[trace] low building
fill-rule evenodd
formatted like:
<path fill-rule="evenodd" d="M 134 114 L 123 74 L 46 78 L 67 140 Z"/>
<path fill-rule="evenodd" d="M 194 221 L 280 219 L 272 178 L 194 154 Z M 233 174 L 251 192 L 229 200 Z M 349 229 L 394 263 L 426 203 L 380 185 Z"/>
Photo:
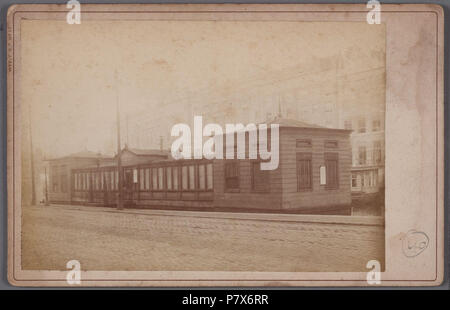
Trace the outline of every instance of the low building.
<path fill-rule="evenodd" d="M 126 144 L 121 153 L 121 158 L 122 166 L 138 165 L 141 164 L 148 163 L 152 161 L 159 160 L 163 160 L 169 158 L 170 154 L 169 151 L 150 149 L 144 149 L 130 148 Z M 117 155 L 114 157 L 117 158 Z"/>
<path fill-rule="evenodd" d="M 114 161 L 113 157 L 89 151 L 80 152 L 57 158 L 47 159 L 49 169 L 48 170 L 47 192 L 49 201 L 53 203 L 66 203 L 72 201 L 72 191 L 73 185 L 72 170 L 74 169 L 90 167 L 95 168 L 112 165 Z"/>
<path fill-rule="evenodd" d="M 214 206 L 218 207 L 241 208 L 246 208 L 313 213 L 349 214 L 351 201 L 350 175 L 351 161 L 350 131 L 342 129 L 332 129 L 299 121 L 275 117 L 266 124 L 279 124 L 279 148 L 280 156 L 278 169 L 272 170 L 260 170 L 260 160 L 215 161 L 214 168 Z"/>
<path fill-rule="evenodd" d="M 351 209 L 351 163 L 350 130 L 328 128 L 289 119 L 275 118 L 265 124 L 279 124 L 279 166 L 273 170 L 261 170 L 261 159 L 242 159 L 187 159 L 179 160 L 169 159 L 170 155 L 149 150 L 140 152 L 125 148 L 122 153 L 124 183 L 122 188 L 125 205 L 129 207 L 211 210 L 270 212 L 291 212 L 317 214 L 349 214 Z M 102 205 L 113 205 L 117 204 L 118 186 L 118 174 L 116 162 L 111 165 L 93 167 L 89 165 L 72 170 L 73 185 L 70 203 L 86 203 Z"/>
<path fill-rule="evenodd" d="M 365 196 L 370 197 L 370 194 L 380 193 L 380 189 L 384 190 L 385 137 L 383 116 L 373 113 L 372 118 L 359 116 L 354 118 L 346 120 L 344 125 L 346 129 L 351 129 L 352 133 L 350 137 L 353 151 L 352 172 L 351 182 L 352 186 L 352 192 L 355 197 L 361 197 Z"/>

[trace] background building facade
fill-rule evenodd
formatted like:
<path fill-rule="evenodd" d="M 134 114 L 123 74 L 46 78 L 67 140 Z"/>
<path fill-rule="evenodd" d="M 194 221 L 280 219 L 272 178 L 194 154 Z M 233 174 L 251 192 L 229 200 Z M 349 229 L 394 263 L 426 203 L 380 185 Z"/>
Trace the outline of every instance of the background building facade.
<path fill-rule="evenodd" d="M 361 69 L 351 62 L 351 50 L 347 53 L 325 58 L 318 58 L 312 63 L 308 63 L 268 73 L 264 76 L 259 76 L 236 85 L 226 85 L 218 91 L 205 90 L 194 94 L 189 94 L 176 101 L 162 103 L 157 110 L 147 113 L 129 116 L 128 128 L 129 144 L 134 147 L 168 149 L 175 138 L 170 136 L 171 127 L 177 123 L 186 123 L 192 126 L 194 115 L 202 115 L 204 124 L 211 122 L 223 125 L 227 123 L 259 123 L 273 116 L 278 116 L 319 125 L 330 128 L 351 129 L 352 165 L 351 185 L 353 193 L 376 193 L 384 186 L 385 106 L 385 79 L 384 52 L 372 53 L 366 57 L 378 59 L 373 67 Z"/>

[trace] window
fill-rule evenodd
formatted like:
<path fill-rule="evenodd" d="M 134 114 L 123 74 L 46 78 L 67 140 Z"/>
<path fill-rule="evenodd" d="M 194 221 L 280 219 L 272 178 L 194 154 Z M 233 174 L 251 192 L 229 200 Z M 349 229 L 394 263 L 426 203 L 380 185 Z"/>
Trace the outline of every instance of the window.
<path fill-rule="evenodd" d="M 373 119 L 372 126 L 372 131 L 377 132 L 375 131 L 380 131 L 381 125 L 381 121 L 378 119 L 374 120 Z"/>
<path fill-rule="evenodd" d="M 111 190 L 115 190 L 115 184 L 114 171 L 110 171 L 110 186 Z"/>
<path fill-rule="evenodd" d="M 338 176 L 338 154 L 336 153 L 325 153 L 325 157 L 326 177 L 326 188 L 329 189 L 334 189 L 338 188 L 339 183 Z"/>
<path fill-rule="evenodd" d="M 381 164 L 382 162 L 382 156 L 381 141 L 374 141 L 373 148 L 373 163 L 376 164 Z"/>
<path fill-rule="evenodd" d="M 75 174 L 75 179 L 74 181 L 75 185 L 75 189 L 78 190 L 80 190 L 80 174 L 78 173 Z"/>
<path fill-rule="evenodd" d="M 297 139 L 296 142 L 296 146 L 297 148 L 304 147 L 311 147 L 312 145 L 312 141 L 309 139 Z"/>
<path fill-rule="evenodd" d="M 58 167 L 54 166 L 53 168 L 52 166 L 52 175 L 51 173 L 52 179 L 52 191 L 54 192 L 58 192 Z"/>
<path fill-rule="evenodd" d="M 157 190 L 158 188 L 158 181 L 157 168 L 153 168 L 152 171 L 152 188 L 153 190 Z"/>
<path fill-rule="evenodd" d="M 145 189 L 145 177 L 144 172 L 145 170 L 141 168 L 140 170 L 139 168 L 139 189 L 142 191 L 146 190 Z"/>
<path fill-rule="evenodd" d="M 83 177 L 84 179 L 83 173 L 78 173 L 78 181 L 79 187 L 78 185 L 78 190 L 83 190 Z"/>
<path fill-rule="evenodd" d="M 66 193 L 67 191 L 67 182 L 68 184 L 67 175 L 67 171 L 65 166 L 64 165 L 61 169 L 61 191 L 62 193 Z"/>
<path fill-rule="evenodd" d="M 98 190 L 99 188 L 99 179 L 98 172 L 92 172 L 93 182 L 93 188 L 94 190 Z"/>
<path fill-rule="evenodd" d="M 96 179 L 97 183 L 97 190 L 101 190 L 101 177 L 102 175 L 100 171 L 96 173 L 97 181 Z"/>
<path fill-rule="evenodd" d="M 82 173 L 80 174 L 81 180 L 81 190 L 86 190 L 86 173 Z"/>
<path fill-rule="evenodd" d="M 101 175 L 101 188 L 102 190 L 106 189 L 106 182 L 105 184 L 106 176 L 106 172 L 103 172 L 102 170 Z"/>
<path fill-rule="evenodd" d="M 320 184 L 321 185 L 326 185 L 326 167 L 324 166 L 320 166 L 319 168 Z"/>
<path fill-rule="evenodd" d="M 312 154 L 310 153 L 297 153 L 296 160 L 297 158 L 297 179 L 298 191 L 303 191 L 312 190 L 313 187 L 312 182 Z"/>
<path fill-rule="evenodd" d="M 198 173 L 199 189 L 201 190 L 205 190 L 206 188 L 206 169 L 205 165 L 202 164 L 198 166 Z"/>
<path fill-rule="evenodd" d="M 346 120 L 344 123 L 344 128 L 348 130 L 352 130 L 352 121 L 350 120 Z"/>
<path fill-rule="evenodd" d="M 358 149 L 358 164 L 361 165 L 365 165 L 366 163 L 366 147 L 364 146 L 360 146 Z"/>
<path fill-rule="evenodd" d="M 213 166 L 211 163 L 206 165 L 207 187 L 208 190 L 212 190 L 213 188 Z"/>
<path fill-rule="evenodd" d="M 167 190 L 173 190 L 172 181 L 172 167 L 167 167 L 166 170 L 166 176 Z"/>
<path fill-rule="evenodd" d="M 119 176 L 118 170 L 117 170 L 115 171 L 114 172 L 114 186 L 115 190 L 118 190 Z"/>
<path fill-rule="evenodd" d="M 338 146 L 338 141 L 325 141 L 324 146 L 326 148 L 337 148 Z"/>
<path fill-rule="evenodd" d="M 365 133 L 366 131 L 366 124 L 365 119 L 360 119 L 358 122 L 358 132 L 361 133 Z"/>
<path fill-rule="evenodd" d="M 225 169 L 225 189 L 228 190 L 234 190 L 239 189 L 239 162 L 235 161 L 231 162 L 226 162 L 224 167 Z"/>
<path fill-rule="evenodd" d="M 92 188 L 92 176 L 90 172 L 87 172 L 86 175 L 86 188 L 87 190 L 91 190 Z"/>
<path fill-rule="evenodd" d="M 147 168 L 145 170 L 145 190 L 147 190 L 147 192 L 150 188 L 150 170 L 151 169 Z"/>
<path fill-rule="evenodd" d="M 158 170 L 158 190 L 163 190 L 164 188 L 164 169 L 163 167 L 159 167 Z"/>
<path fill-rule="evenodd" d="M 92 190 L 97 190 L 96 186 L 97 184 L 96 173 L 94 172 L 90 172 L 90 176 L 91 180 Z"/>
<path fill-rule="evenodd" d="M 110 174 L 109 171 L 104 171 L 104 175 L 103 186 L 104 190 L 110 190 L 109 185 L 110 184 L 109 177 Z"/>
<path fill-rule="evenodd" d="M 353 187 L 357 187 L 357 176 L 354 174 L 352 174 L 351 179 L 351 186 Z"/>
<path fill-rule="evenodd" d="M 102 190 L 106 190 L 107 188 L 107 182 L 108 172 L 104 171 L 102 171 L 101 174 L 101 182 Z"/>
<path fill-rule="evenodd" d="M 190 165 L 189 168 L 189 190 L 195 190 L 195 167 L 194 165 Z"/>
<path fill-rule="evenodd" d="M 377 186 L 378 182 L 378 171 L 376 170 L 374 171 L 372 171 L 372 179 L 373 177 L 372 184 L 373 186 Z"/>
<path fill-rule="evenodd" d="M 133 183 L 138 183 L 138 169 L 133 169 Z"/>
<path fill-rule="evenodd" d="M 85 172 L 87 173 L 84 173 L 85 180 L 84 184 L 85 190 L 90 190 L 91 188 L 91 176 L 89 172 Z"/>
<path fill-rule="evenodd" d="M 188 190 L 188 167 L 186 166 L 182 166 L 182 171 L 181 169 L 182 175 L 182 189 L 184 190 Z"/>
<path fill-rule="evenodd" d="M 179 188 L 179 179 L 178 174 L 179 168 L 177 167 L 173 167 L 173 188 L 174 190 L 178 190 Z"/>
<path fill-rule="evenodd" d="M 261 170 L 261 162 L 259 161 L 254 161 L 256 162 L 252 162 L 252 189 L 253 191 L 264 192 L 270 192 L 270 177 L 269 170 Z"/>

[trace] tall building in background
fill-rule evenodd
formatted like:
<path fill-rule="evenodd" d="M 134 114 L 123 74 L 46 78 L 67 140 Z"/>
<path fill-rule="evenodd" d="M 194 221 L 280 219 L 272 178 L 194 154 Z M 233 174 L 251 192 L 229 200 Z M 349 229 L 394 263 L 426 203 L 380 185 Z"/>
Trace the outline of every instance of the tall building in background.
<path fill-rule="evenodd" d="M 237 85 L 225 85 L 220 89 L 200 91 L 172 102 L 165 102 L 149 113 L 139 113 L 130 117 L 130 147 L 158 149 L 169 150 L 172 142 L 175 138 L 171 137 L 171 127 L 177 123 L 186 123 L 192 126 L 194 115 L 202 115 L 204 124 L 213 122 L 223 125 L 227 123 L 260 123 L 276 115 L 332 128 L 351 129 L 352 163 L 352 193 L 374 193 L 384 186 L 384 156 L 385 140 L 384 136 L 385 104 L 385 79 L 384 52 L 371 57 L 380 57 L 380 66 L 361 70 L 358 66 L 351 67 L 351 59 L 344 62 L 345 54 L 317 60 L 309 64 L 299 65 L 268 73 L 264 76 L 259 76 L 247 81 L 243 81 Z"/>

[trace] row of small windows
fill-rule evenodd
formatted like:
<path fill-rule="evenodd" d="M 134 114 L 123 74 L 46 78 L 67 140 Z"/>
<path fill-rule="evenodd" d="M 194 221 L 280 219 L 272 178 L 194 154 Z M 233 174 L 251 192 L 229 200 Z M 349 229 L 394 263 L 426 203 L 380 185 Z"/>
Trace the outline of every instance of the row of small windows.
<path fill-rule="evenodd" d="M 371 164 L 382 164 L 383 162 L 382 149 L 382 145 L 381 141 L 375 141 L 373 142 L 372 153 Z M 365 165 L 370 163 L 367 156 L 368 150 L 366 146 L 359 146 L 356 160 L 356 164 L 361 165 Z"/>
<path fill-rule="evenodd" d="M 74 190 L 100 190 L 104 189 L 111 190 L 117 190 L 118 186 L 118 171 L 105 171 L 101 172 L 79 172 L 74 174 Z"/>
<path fill-rule="evenodd" d="M 312 140 L 310 139 L 297 139 L 296 142 L 296 147 L 299 148 L 312 147 Z M 332 140 L 328 140 L 324 142 L 324 147 L 327 148 L 337 148 L 338 146 L 338 141 Z"/>
<path fill-rule="evenodd" d="M 374 187 L 378 186 L 378 171 L 374 170 L 376 171 L 372 171 L 358 172 L 352 173 L 351 180 L 351 184 L 352 188 Z"/>
<path fill-rule="evenodd" d="M 308 152 L 298 152 L 296 160 L 297 189 L 299 192 L 313 190 L 313 176 L 312 153 Z M 339 174 L 338 153 L 327 153 L 324 154 L 324 165 L 319 167 L 320 185 L 324 185 L 326 189 L 337 189 L 339 186 Z M 270 172 L 267 170 L 260 170 L 260 161 L 255 161 L 251 163 L 251 190 L 259 192 L 270 192 Z M 225 163 L 225 190 L 231 192 L 240 190 L 240 180 L 239 161 Z"/>
<path fill-rule="evenodd" d="M 337 189 L 339 186 L 339 178 L 338 153 L 325 153 L 324 156 L 325 158 L 324 165 L 320 166 L 319 169 L 320 185 L 324 185 L 326 189 Z M 312 157 L 312 153 L 297 153 L 297 191 L 309 191 L 313 190 L 313 174 Z"/>
<path fill-rule="evenodd" d="M 156 167 L 124 168 L 124 187 L 129 190 L 150 191 L 213 191 L 213 167 L 211 162 L 207 164 L 196 164 L 177 166 Z M 103 190 L 114 191 L 118 189 L 118 173 L 116 169 L 107 171 L 87 171 L 74 173 L 74 190 L 78 191 L 91 190 L 98 191 Z M 309 191 L 313 189 L 313 175 L 312 152 L 298 152 L 296 161 L 297 191 Z M 338 154 L 326 152 L 324 156 L 324 165 L 319 167 L 320 185 L 324 185 L 326 189 L 336 189 L 339 185 L 339 177 Z M 260 169 L 261 161 L 251 161 L 251 189 L 256 192 L 270 192 L 270 171 Z M 225 190 L 230 192 L 239 191 L 240 187 L 240 161 L 226 161 L 224 165 Z"/>
<path fill-rule="evenodd" d="M 357 125 L 356 132 L 360 133 L 364 133 L 369 131 L 366 127 L 366 120 L 363 118 L 357 120 Z M 372 120 L 372 125 L 371 130 L 372 132 L 376 132 L 381 130 L 381 121 L 378 119 L 374 119 L 376 120 Z M 344 123 L 344 128 L 350 130 L 354 129 L 353 128 L 353 124 L 352 120 L 346 120 Z"/>
<path fill-rule="evenodd" d="M 259 192 L 270 192 L 270 172 L 267 170 L 261 170 L 261 161 L 251 161 L 251 187 L 252 191 Z M 240 187 L 240 165 L 239 161 L 230 161 L 225 163 L 224 167 L 225 181 L 225 191 L 232 192 L 239 191 Z"/>
<path fill-rule="evenodd" d="M 67 167 L 65 166 L 53 166 L 52 169 L 52 173 L 50 177 L 51 179 L 51 191 L 55 193 L 61 192 L 62 193 L 66 193 L 68 189 L 68 180 Z"/>
<path fill-rule="evenodd" d="M 213 170 L 212 163 L 207 164 L 196 164 L 179 166 L 132 168 L 124 168 L 124 187 L 129 190 L 150 191 L 177 191 L 181 190 L 186 191 L 192 191 L 196 190 L 205 191 L 213 190 Z M 104 171 L 78 172 L 74 173 L 74 189 L 78 191 L 87 190 L 111 190 L 113 191 L 118 189 L 118 173 L 116 169 L 109 171 Z"/>

